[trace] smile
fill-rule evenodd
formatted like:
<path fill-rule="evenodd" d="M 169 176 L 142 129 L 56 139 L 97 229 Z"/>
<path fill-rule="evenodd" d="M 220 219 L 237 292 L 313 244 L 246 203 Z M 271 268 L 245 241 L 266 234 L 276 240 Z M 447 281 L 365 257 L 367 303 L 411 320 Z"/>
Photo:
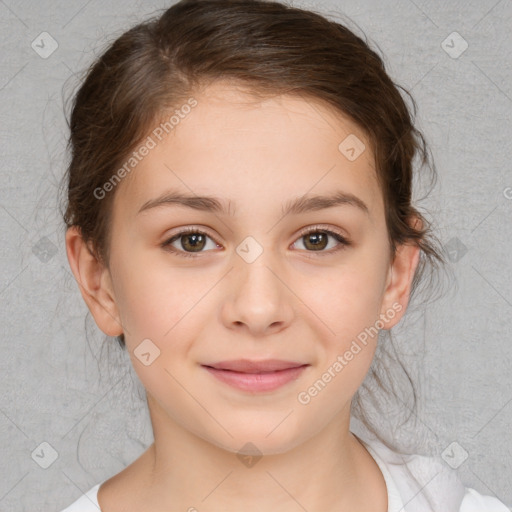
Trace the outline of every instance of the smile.
<path fill-rule="evenodd" d="M 254 373 L 214 368 L 206 365 L 202 365 L 212 376 L 226 384 L 243 391 L 254 392 L 267 392 L 275 390 L 294 380 L 298 379 L 301 374 L 309 365 L 304 365 L 296 367 L 279 370 L 269 371 L 254 371 Z"/>

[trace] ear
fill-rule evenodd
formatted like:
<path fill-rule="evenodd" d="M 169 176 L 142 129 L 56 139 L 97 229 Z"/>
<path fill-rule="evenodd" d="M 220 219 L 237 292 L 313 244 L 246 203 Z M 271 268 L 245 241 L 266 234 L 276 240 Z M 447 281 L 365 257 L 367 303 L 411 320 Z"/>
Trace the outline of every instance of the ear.
<path fill-rule="evenodd" d="M 78 227 L 74 226 L 67 229 L 65 240 L 67 255 L 71 269 L 80 289 L 82 296 L 94 318 L 95 322 L 102 331 L 109 336 L 117 336 L 123 333 L 123 329 L 115 300 L 110 273 L 107 267 L 99 261 L 94 252 L 84 241 Z"/>
<path fill-rule="evenodd" d="M 398 323 L 405 313 L 409 302 L 412 283 L 416 269 L 419 263 L 420 249 L 417 245 L 402 244 L 398 246 L 394 259 L 391 263 L 388 273 L 388 277 L 381 309 L 380 319 L 384 325 L 383 329 L 389 329 Z M 422 222 L 417 216 L 412 219 L 413 227 L 418 228 L 422 228 Z"/>

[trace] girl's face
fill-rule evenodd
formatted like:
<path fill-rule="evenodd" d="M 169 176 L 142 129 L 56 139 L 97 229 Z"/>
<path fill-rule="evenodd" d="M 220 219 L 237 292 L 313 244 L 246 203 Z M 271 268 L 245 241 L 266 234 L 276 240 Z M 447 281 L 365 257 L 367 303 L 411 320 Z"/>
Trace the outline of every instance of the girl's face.
<path fill-rule="evenodd" d="M 236 453 L 249 441 L 262 453 L 281 453 L 311 438 L 328 427 L 348 429 L 351 398 L 364 379 L 377 346 L 377 329 L 393 327 L 405 311 L 417 250 L 411 249 L 391 263 L 381 192 L 375 177 L 373 156 L 366 137 L 355 124 L 317 102 L 286 96 L 259 102 L 229 84 L 219 82 L 195 97 L 197 104 L 166 137 L 149 134 L 155 144 L 117 187 L 113 207 L 109 268 L 101 285 L 112 299 L 111 315 L 119 319 L 134 368 L 146 389 L 153 421 L 189 431 L 213 444 Z M 278 359 L 306 366 L 276 389 L 240 389 L 217 378 L 204 366 L 239 359 L 253 360 Z M 96 322 L 108 333 L 111 316 L 95 313 Z"/>

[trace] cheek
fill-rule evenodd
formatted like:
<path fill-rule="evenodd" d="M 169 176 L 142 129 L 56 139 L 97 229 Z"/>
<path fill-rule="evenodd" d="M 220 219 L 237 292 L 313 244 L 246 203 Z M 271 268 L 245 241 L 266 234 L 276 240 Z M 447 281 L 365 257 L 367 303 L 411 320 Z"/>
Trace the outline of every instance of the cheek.
<path fill-rule="evenodd" d="M 312 312 L 317 324 L 323 324 L 326 339 L 330 339 L 338 349 L 342 349 L 347 342 L 368 327 L 373 326 L 379 317 L 382 299 L 382 270 L 376 266 L 371 261 L 358 256 L 354 261 L 315 275 L 304 280 L 300 296 L 308 299 L 303 301 Z"/>
<path fill-rule="evenodd" d="M 305 407 L 304 412 L 321 421 L 328 421 L 331 415 L 341 409 L 349 402 L 364 380 L 373 360 L 378 341 L 380 301 L 378 290 L 379 274 L 371 271 L 364 265 L 355 265 L 340 270 L 337 275 L 316 281 L 318 285 L 309 297 L 308 307 L 314 314 L 307 313 L 312 331 L 316 334 L 318 360 L 316 368 L 297 396 L 297 402 Z"/>
<path fill-rule="evenodd" d="M 363 381 L 372 362 L 377 345 L 380 325 L 378 321 L 381 307 L 384 268 L 382 262 L 376 261 L 369 250 L 364 255 L 362 251 L 338 267 L 325 274 L 319 273 L 313 278 L 306 279 L 300 296 L 308 297 L 306 312 L 313 330 L 317 335 L 317 342 L 320 348 L 318 366 L 298 400 L 300 404 L 316 403 L 311 409 L 322 415 L 322 407 L 338 409 L 353 396 Z M 314 314 L 308 313 L 310 309 Z"/>
<path fill-rule="evenodd" d="M 192 341 L 196 338 L 201 327 L 200 316 L 205 314 L 200 300 L 209 287 L 208 282 L 198 276 L 190 279 L 177 269 L 163 268 L 146 261 L 146 265 L 133 268 L 124 267 L 122 276 L 119 272 L 121 294 L 120 309 L 122 313 L 123 323 L 127 327 L 126 344 L 134 368 L 145 388 L 155 397 L 168 395 L 181 396 L 182 390 L 177 382 L 185 382 L 195 363 L 189 357 Z"/>
<path fill-rule="evenodd" d="M 151 261 L 143 251 L 131 250 L 128 257 L 121 257 L 113 252 L 111 257 L 115 287 L 116 301 L 123 325 L 127 332 L 125 338 L 132 338 L 132 344 L 145 338 L 158 340 L 165 334 L 184 313 L 186 302 L 180 282 L 174 271 L 162 269 L 162 263 L 155 261 Z"/>

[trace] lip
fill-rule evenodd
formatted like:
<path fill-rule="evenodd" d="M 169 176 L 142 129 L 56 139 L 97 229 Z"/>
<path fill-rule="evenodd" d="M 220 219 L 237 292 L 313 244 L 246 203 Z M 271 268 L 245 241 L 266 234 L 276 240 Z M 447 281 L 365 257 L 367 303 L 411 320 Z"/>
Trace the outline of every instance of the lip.
<path fill-rule="evenodd" d="M 273 360 L 260 361 L 239 360 L 235 361 L 226 361 L 214 364 L 216 366 L 202 365 L 208 372 L 219 380 L 231 386 L 243 391 L 253 392 L 266 392 L 273 391 L 298 378 L 303 371 L 310 365 L 296 362 Z"/>
<path fill-rule="evenodd" d="M 206 366 L 221 370 L 229 370 L 244 373 L 258 373 L 273 372 L 292 368 L 296 368 L 304 365 L 307 363 L 274 359 L 258 360 L 238 359 L 236 360 L 229 360 L 203 365 Z"/>

